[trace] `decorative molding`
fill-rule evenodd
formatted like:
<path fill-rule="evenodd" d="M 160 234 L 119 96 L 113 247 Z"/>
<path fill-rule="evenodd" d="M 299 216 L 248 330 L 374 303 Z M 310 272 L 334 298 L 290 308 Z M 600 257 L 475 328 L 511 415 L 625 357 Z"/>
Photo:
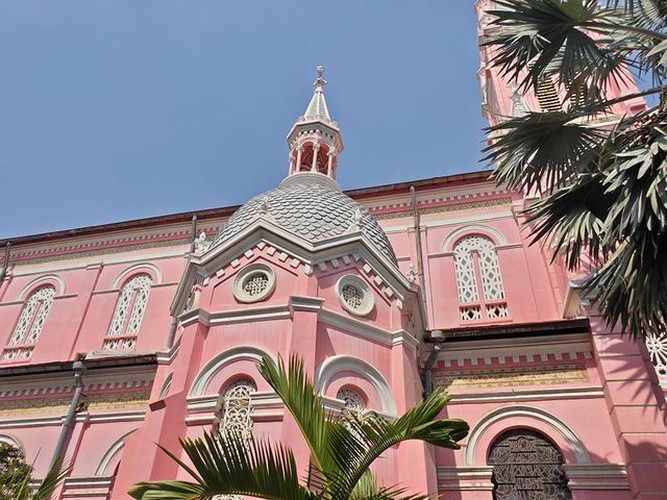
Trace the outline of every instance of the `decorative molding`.
<path fill-rule="evenodd" d="M 382 404 L 382 412 L 394 417 L 397 413 L 397 408 L 390 385 L 381 373 L 374 367 L 362 359 L 353 356 L 345 355 L 338 355 L 327 358 L 316 370 L 315 383 L 315 390 L 320 393 L 324 394 L 332 377 L 336 374 L 342 371 L 351 371 L 356 373 L 361 377 L 367 380 L 374 386 Z"/>
<path fill-rule="evenodd" d="M 434 382 L 437 387 L 450 392 L 454 392 L 463 389 L 489 389 L 499 387 L 514 387 L 521 388 L 534 385 L 573 384 L 582 384 L 590 381 L 586 368 L 583 364 L 570 364 L 566 365 L 551 365 L 511 367 L 497 367 L 493 369 L 481 370 L 464 370 L 437 372 L 433 374 Z"/>
<path fill-rule="evenodd" d="M 17 302 L 24 301 L 31 292 L 42 285 L 49 284 L 55 284 L 56 292 L 56 297 L 64 297 L 66 288 L 64 278 L 52 273 L 42 275 L 31 281 L 21 289 L 17 296 L 16 300 Z"/>
<path fill-rule="evenodd" d="M 209 394 L 207 390 L 210 383 L 214 376 L 221 371 L 224 367 L 237 361 L 246 360 L 259 363 L 264 355 L 274 359 L 274 356 L 258 348 L 246 346 L 233 348 L 223 352 L 211 359 L 199 372 L 195 378 L 188 394 L 188 400 L 200 396 L 205 396 Z"/>
<path fill-rule="evenodd" d="M 469 434 L 464 454 L 464 461 L 466 466 L 475 466 L 475 460 L 476 448 L 481 438 L 488 428 L 495 423 L 505 420 L 513 420 L 519 417 L 523 417 L 536 420 L 546 424 L 560 434 L 565 441 L 570 445 L 578 464 L 586 463 L 590 463 L 590 458 L 587 451 L 580 438 L 576 435 L 572 429 L 559 419 L 550 413 L 540 408 L 528 406 L 508 406 L 493 410 L 481 418 Z"/>
<path fill-rule="evenodd" d="M 117 290 L 124 286 L 126 280 L 135 274 L 143 273 L 150 274 L 154 285 L 160 285 L 163 281 L 163 275 L 160 269 L 155 265 L 149 262 L 140 262 L 127 268 L 118 274 L 112 283 L 111 290 Z"/>
<path fill-rule="evenodd" d="M 136 428 L 123 434 L 115 443 L 110 446 L 103 456 L 101 460 L 96 469 L 95 476 L 103 476 L 109 464 L 117 454 L 121 451 L 125 444 L 125 439 L 131 434 L 137 430 Z"/>
<path fill-rule="evenodd" d="M 478 491 L 491 492 L 495 486 L 492 484 L 493 466 L 444 467 L 437 467 L 438 489 L 441 491 Z"/>
<path fill-rule="evenodd" d="M 579 388 L 552 388 L 532 390 L 525 390 L 522 388 L 518 388 L 508 391 L 476 393 L 458 394 L 451 394 L 452 398 L 450 405 L 461 404 L 473 404 L 478 403 L 482 404 L 491 402 L 498 403 L 514 403 L 524 401 L 570 399 L 580 399 L 603 398 L 605 393 L 600 388 L 589 386 Z"/>
<path fill-rule="evenodd" d="M 492 339 L 469 341 L 458 341 L 446 342 L 438 357 L 443 367 L 457 367 L 461 368 L 469 366 L 502 365 L 510 365 L 515 363 L 556 362 L 592 359 L 592 349 L 589 333 L 575 333 L 544 336 L 537 338 L 524 338 Z"/>
<path fill-rule="evenodd" d="M 62 498 L 103 499 L 107 499 L 114 480 L 114 476 L 108 476 L 104 477 L 69 477 L 64 480 L 64 488 L 62 494 Z"/>
<path fill-rule="evenodd" d="M 569 480 L 568 487 L 572 490 L 629 490 L 630 486 L 628 480 L 626 467 L 622 464 L 606 463 L 589 463 L 585 464 L 564 464 L 563 467 Z"/>
<path fill-rule="evenodd" d="M 452 252 L 453 248 L 457 241 L 464 237 L 469 235 L 480 234 L 487 237 L 492 240 L 495 246 L 501 246 L 509 244 L 504 235 L 494 227 L 480 224 L 470 224 L 456 229 L 447 236 L 443 242 L 441 249 L 444 252 Z"/>

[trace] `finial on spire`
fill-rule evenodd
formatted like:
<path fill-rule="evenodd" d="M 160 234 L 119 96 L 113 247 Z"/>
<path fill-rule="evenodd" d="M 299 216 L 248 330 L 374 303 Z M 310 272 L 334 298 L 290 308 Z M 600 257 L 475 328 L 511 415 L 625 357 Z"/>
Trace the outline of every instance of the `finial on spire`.
<path fill-rule="evenodd" d="M 313 84 L 316 87 L 322 87 L 326 86 L 327 82 L 324 78 L 324 66 L 320 65 L 316 67 L 317 73 L 317 77 Z"/>

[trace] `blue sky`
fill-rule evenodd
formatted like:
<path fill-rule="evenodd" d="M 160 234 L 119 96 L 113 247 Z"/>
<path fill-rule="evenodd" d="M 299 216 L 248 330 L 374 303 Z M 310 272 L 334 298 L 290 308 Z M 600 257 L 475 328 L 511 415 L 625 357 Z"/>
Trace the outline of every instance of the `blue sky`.
<path fill-rule="evenodd" d="M 316 65 L 326 66 L 327 98 L 332 117 L 340 123 L 346 147 L 340 161 L 338 180 L 344 189 L 478 170 L 485 123 L 480 114 L 481 95 L 476 77 L 479 62 L 473 1 L 443 0 L 236 1 L 208 0 L 53 1 L 3 0 L 0 4 L 0 174 L 1 198 L 0 238 L 236 204 L 277 185 L 286 173 L 286 134 L 310 98 Z"/>

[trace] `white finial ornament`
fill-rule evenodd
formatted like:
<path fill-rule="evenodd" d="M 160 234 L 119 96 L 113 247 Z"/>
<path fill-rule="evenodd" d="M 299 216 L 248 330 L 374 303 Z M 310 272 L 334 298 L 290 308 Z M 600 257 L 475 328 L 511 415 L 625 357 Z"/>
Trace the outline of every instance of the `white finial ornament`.
<path fill-rule="evenodd" d="M 322 87 L 326 86 L 327 82 L 324 78 L 324 66 L 321 65 L 316 68 L 317 72 L 317 76 L 316 80 L 312 84 L 317 87 Z"/>

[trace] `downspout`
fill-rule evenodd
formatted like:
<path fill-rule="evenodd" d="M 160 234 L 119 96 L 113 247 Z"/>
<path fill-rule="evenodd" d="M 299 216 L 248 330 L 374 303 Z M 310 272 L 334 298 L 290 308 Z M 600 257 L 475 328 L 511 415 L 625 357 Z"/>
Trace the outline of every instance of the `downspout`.
<path fill-rule="evenodd" d="M 414 227 L 417 257 L 417 270 L 420 288 L 420 303 L 422 312 L 424 328 L 428 333 L 429 329 L 429 320 L 428 303 L 426 299 L 426 288 L 423 258 L 423 251 L 421 237 L 421 233 L 420 216 L 418 208 L 415 186 L 410 186 L 410 190 Z M 423 396 L 426 397 L 433 392 L 432 368 L 435 362 L 440 349 L 439 345 L 435 344 L 423 367 L 424 377 L 424 387 Z"/>
<path fill-rule="evenodd" d="M 420 227 L 420 217 L 417 205 L 416 192 L 414 186 L 410 186 L 410 191 L 416 242 L 417 262 L 417 271 L 421 292 L 420 296 L 421 300 L 420 302 L 423 315 L 424 330 L 428 330 L 429 321 L 428 312 L 428 308 L 426 298 L 426 289 L 424 271 L 423 256 Z"/>
<path fill-rule="evenodd" d="M 172 348 L 174 344 L 175 336 L 178 325 L 178 320 L 176 316 L 173 315 L 168 336 L 167 343 L 167 348 L 170 349 Z M 192 216 L 191 231 L 191 240 L 189 250 L 189 256 L 194 252 L 195 242 L 197 235 L 197 218 L 196 214 Z M 183 276 L 187 270 L 187 265 L 184 271 Z"/>
<path fill-rule="evenodd" d="M 62 427 L 52 458 L 51 465 L 62 459 L 65 447 L 71 436 L 72 429 L 80 402 L 83 390 L 83 373 L 86 368 L 81 360 L 78 360 L 73 363 L 72 367 L 74 371 L 75 385 L 75 391 L 71 402 L 70 407 Z"/>
<path fill-rule="evenodd" d="M 5 247 L 4 260 L 3 266 L 0 272 L 0 288 L 1 290 L 7 273 L 7 268 L 8 270 L 10 256 L 11 246 L 12 245 L 11 241 L 8 241 Z M 4 296 L 4 290 L 2 294 Z M 2 296 L 0 296 L 0 299 L 2 299 Z"/>
<path fill-rule="evenodd" d="M 441 349 L 440 345 L 436 343 L 433 345 L 433 349 L 429 355 L 425 364 L 424 369 L 424 389 L 423 393 L 425 399 L 427 397 L 433 392 L 433 388 L 432 368 L 436 360 L 437 356 Z"/>

